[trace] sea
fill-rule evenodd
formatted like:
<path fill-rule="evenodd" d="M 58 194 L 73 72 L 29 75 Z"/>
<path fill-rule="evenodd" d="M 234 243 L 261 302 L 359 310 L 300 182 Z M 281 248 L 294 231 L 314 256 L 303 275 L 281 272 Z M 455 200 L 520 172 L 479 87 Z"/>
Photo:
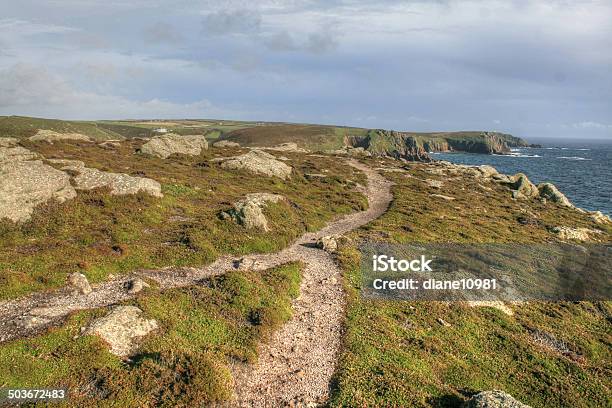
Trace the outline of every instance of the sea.
<path fill-rule="evenodd" d="M 533 183 L 550 182 L 555 184 L 560 191 L 565 194 L 572 203 L 578 207 L 592 211 L 598 210 L 605 214 L 612 216 L 612 140 L 582 140 L 542 139 L 540 140 L 529 140 L 530 143 L 542 144 L 542 148 L 513 148 L 510 155 L 489 155 L 457 152 L 449 153 L 431 153 L 433 158 L 459 164 L 476 165 L 490 165 L 495 167 L 499 172 L 512 175 L 521 172 L 526 174 Z"/>

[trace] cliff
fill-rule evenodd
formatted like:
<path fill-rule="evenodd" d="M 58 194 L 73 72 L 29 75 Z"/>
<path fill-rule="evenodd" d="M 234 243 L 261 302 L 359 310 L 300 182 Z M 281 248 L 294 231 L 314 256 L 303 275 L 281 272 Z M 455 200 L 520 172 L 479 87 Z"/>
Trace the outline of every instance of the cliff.
<path fill-rule="evenodd" d="M 422 143 L 419 139 L 405 133 L 378 129 L 368 131 L 365 137 L 361 140 L 352 139 L 357 145 L 354 147 L 363 147 L 373 155 L 393 157 L 397 159 L 403 159 L 413 161 L 432 161 Z"/>
<path fill-rule="evenodd" d="M 345 144 L 355 147 L 362 147 L 374 155 L 387 156 L 409 160 L 422 161 L 431 161 L 428 152 L 448 152 L 455 151 L 486 154 L 504 154 L 509 153 L 511 148 L 529 146 L 525 140 L 511 135 L 497 132 L 453 132 L 431 133 L 411 133 L 376 129 L 368 131 L 364 137 L 352 137 L 345 140 Z"/>

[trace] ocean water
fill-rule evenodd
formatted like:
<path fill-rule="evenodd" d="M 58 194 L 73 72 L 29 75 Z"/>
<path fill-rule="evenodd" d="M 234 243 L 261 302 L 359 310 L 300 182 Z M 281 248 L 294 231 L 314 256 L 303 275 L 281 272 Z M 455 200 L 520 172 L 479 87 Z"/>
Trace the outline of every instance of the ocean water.
<path fill-rule="evenodd" d="M 530 143 L 542 144 L 543 148 L 518 148 L 513 150 L 511 155 L 489 155 L 466 153 L 433 153 L 432 158 L 449 161 L 454 163 L 472 165 L 493 165 L 500 173 L 513 174 L 523 171 L 533 183 L 550 182 L 556 185 L 576 206 L 589 210 L 598 210 L 612 217 L 612 140 L 590 140 L 576 141 L 544 139 L 540 140 L 529 140 Z"/>

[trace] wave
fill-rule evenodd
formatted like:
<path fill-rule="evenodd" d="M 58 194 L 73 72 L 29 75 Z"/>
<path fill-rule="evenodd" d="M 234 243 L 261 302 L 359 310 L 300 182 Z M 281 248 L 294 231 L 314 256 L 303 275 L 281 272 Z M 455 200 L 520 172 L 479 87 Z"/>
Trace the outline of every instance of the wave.
<path fill-rule="evenodd" d="M 529 154 L 525 154 L 514 152 L 510 152 L 512 153 L 504 154 L 493 154 L 493 156 L 513 157 L 522 158 L 540 158 L 543 156 L 535 154 L 531 155 Z"/>
<path fill-rule="evenodd" d="M 568 150 L 585 151 L 589 151 L 592 149 L 586 148 L 579 148 L 561 147 L 545 147 L 542 149 L 547 150 Z"/>
<path fill-rule="evenodd" d="M 581 161 L 590 161 L 593 159 L 588 158 L 573 156 L 559 156 L 558 159 L 563 159 Z"/>

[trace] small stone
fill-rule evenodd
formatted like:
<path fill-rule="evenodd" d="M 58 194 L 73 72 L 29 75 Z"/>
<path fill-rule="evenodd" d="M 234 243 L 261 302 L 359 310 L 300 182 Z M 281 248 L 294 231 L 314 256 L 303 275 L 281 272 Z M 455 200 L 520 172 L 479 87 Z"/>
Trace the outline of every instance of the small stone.
<path fill-rule="evenodd" d="M 442 326 L 446 327 L 450 327 L 451 325 L 451 324 L 447 322 L 443 319 L 442 318 L 438 318 L 437 320 Z"/>
<path fill-rule="evenodd" d="M 91 293 L 92 289 L 85 275 L 81 273 L 75 272 L 68 276 L 68 282 L 73 288 L 77 289 L 79 293 L 85 295 Z"/>
<path fill-rule="evenodd" d="M 320 238 L 317 242 L 317 247 L 327 252 L 332 253 L 336 252 L 338 247 L 337 236 L 329 235 L 330 236 L 325 236 Z"/>
<path fill-rule="evenodd" d="M 249 257 L 244 257 L 236 261 L 234 261 L 234 267 L 239 270 L 243 271 L 247 270 L 251 270 L 256 267 L 257 262 L 253 258 Z"/>
<path fill-rule="evenodd" d="M 129 295 L 130 294 L 136 294 L 140 292 L 145 288 L 150 287 L 150 285 L 146 283 L 146 282 L 139 278 L 135 278 L 127 283 L 127 287 Z"/>

